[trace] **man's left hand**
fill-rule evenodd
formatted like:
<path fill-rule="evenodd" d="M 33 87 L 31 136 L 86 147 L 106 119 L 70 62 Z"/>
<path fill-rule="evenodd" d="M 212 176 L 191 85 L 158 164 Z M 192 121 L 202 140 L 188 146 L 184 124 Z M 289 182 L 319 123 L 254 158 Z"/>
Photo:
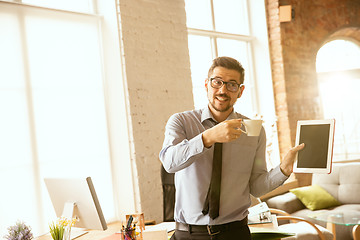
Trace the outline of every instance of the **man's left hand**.
<path fill-rule="evenodd" d="M 305 145 L 304 143 L 301 144 L 296 146 L 290 149 L 288 153 L 285 156 L 283 160 L 280 164 L 280 168 L 284 175 L 285 174 L 286 176 L 290 176 L 290 175 L 293 171 L 293 166 L 296 156 L 296 155 L 298 152 L 298 151 L 303 149 Z"/>

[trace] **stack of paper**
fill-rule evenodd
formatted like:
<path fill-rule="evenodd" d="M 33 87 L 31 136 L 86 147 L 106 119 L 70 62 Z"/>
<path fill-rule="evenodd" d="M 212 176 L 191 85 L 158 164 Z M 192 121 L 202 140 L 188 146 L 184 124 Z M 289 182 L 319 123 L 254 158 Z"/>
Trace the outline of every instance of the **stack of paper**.
<path fill-rule="evenodd" d="M 272 222 L 270 210 L 265 202 L 262 202 L 258 204 L 250 208 L 249 207 L 248 223 L 249 225 L 253 224 L 270 223 Z"/>
<path fill-rule="evenodd" d="M 284 232 L 279 231 L 278 226 L 276 215 L 271 215 L 270 211 L 266 203 L 262 202 L 262 203 L 256 205 L 250 208 L 249 209 L 249 213 L 248 218 L 249 222 L 249 226 L 252 237 L 253 240 L 266 240 L 279 239 L 295 235 L 296 234 Z"/>

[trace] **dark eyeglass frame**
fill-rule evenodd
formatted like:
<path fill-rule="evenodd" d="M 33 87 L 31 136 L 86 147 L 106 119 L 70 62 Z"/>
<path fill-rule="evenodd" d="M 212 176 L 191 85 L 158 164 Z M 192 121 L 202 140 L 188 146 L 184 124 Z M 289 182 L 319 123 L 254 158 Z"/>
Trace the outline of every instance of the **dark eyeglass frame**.
<path fill-rule="evenodd" d="M 212 88 L 219 89 L 225 84 L 226 84 L 226 89 L 231 92 L 235 92 L 239 90 L 244 84 L 239 84 L 233 81 L 227 82 L 223 81 L 221 78 L 213 77 L 212 78 L 208 78 L 209 82 L 210 80 L 210 85 Z M 213 80 L 216 80 L 221 82 L 222 83 L 221 86 L 215 87 L 213 85 Z M 232 90 L 230 87 L 231 85 L 229 84 L 233 84 L 237 85 L 237 89 L 236 90 Z"/>

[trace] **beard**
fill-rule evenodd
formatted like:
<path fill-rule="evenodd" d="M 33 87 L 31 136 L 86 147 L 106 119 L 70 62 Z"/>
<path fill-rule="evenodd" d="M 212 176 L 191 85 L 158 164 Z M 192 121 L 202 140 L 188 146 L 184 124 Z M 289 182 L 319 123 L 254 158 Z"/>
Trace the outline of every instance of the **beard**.
<path fill-rule="evenodd" d="M 209 98 L 209 102 L 213 109 L 214 109 L 219 112 L 225 112 L 232 108 L 234 104 L 231 104 L 231 98 L 226 94 L 219 94 L 215 96 L 214 97 L 211 101 L 210 98 L 211 97 L 207 97 Z M 222 105 L 219 107 L 217 107 L 215 103 L 215 98 L 218 97 L 227 98 L 228 100 L 226 105 Z"/>

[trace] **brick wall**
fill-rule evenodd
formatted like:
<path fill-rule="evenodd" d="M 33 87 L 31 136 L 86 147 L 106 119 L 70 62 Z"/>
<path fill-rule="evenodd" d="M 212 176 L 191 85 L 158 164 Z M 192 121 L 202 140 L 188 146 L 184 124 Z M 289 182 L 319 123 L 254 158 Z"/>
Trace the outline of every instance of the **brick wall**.
<path fill-rule="evenodd" d="M 266 0 L 268 19 L 269 40 L 271 55 L 273 83 L 276 108 L 276 113 L 278 117 L 278 125 L 280 152 L 282 157 L 295 142 L 296 128 L 297 120 L 316 119 L 321 119 L 323 115 L 320 103 L 316 71 L 316 56 L 317 52 L 322 45 L 328 41 L 337 37 L 343 37 L 355 39 L 359 39 L 360 19 L 360 1 L 356 0 L 277 0 Z M 291 5 L 293 10 L 293 18 L 291 22 L 287 22 L 279 23 L 279 6 L 283 5 Z M 303 181 L 309 181 L 309 178 Z"/>

